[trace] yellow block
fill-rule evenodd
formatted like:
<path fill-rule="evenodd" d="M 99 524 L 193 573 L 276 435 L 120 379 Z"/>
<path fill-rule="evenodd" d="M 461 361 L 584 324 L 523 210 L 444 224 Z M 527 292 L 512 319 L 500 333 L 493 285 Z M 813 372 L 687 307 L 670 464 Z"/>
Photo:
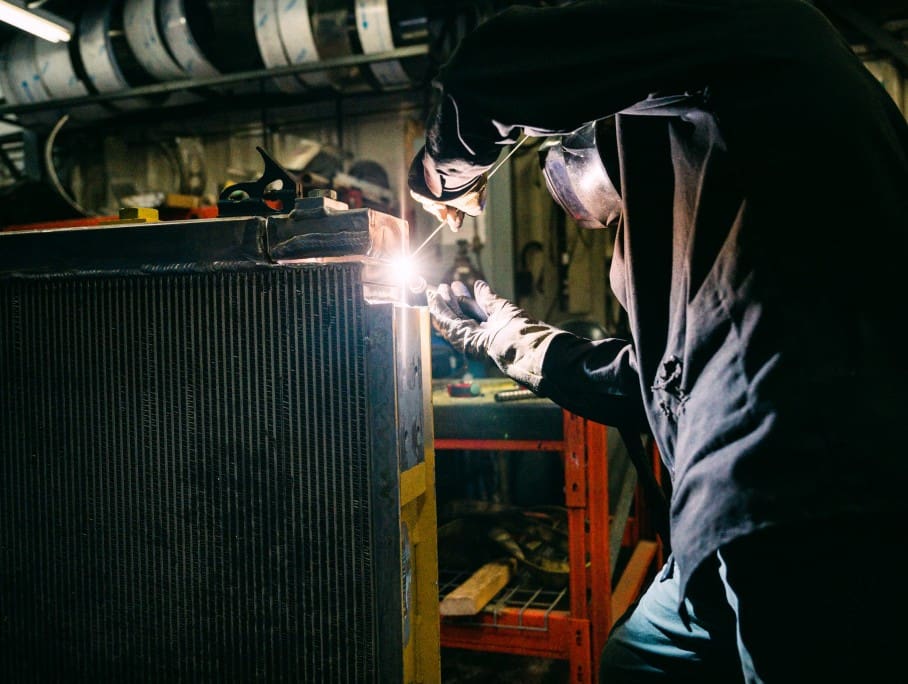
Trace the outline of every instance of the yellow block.
<path fill-rule="evenodd" d="M 157 210 L 153 208 L 143 207 L 124 207 L 119 210 L 119 219 L 123 220 L 140 221 L 159 221 L 159 214 Z"/>
<path fill-rule="evenodd" d="M 175 193 L 168 193 L 165 198 L 165 206 L 173 208 L 194 209 L 198 208 L 200 205 L 200 197 L 194 195 L 190 195 Z"/>

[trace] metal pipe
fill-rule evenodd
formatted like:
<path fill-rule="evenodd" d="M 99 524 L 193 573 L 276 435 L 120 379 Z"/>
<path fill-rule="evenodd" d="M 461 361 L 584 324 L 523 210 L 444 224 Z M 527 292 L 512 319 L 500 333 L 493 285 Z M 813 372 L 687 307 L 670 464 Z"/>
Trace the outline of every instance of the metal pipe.
<path fill-rule="evenodd" d="M 258 80 L 309 72 L 340 68 L 426 55 L 429 50 L 428 45 L 423 44 L 398 48 L 387 52 L 364 55 L 354 55 L 272 68 L 240 72 L 213 77 L 190 79 L 184 79 L 92 95 L 55 99 L 50 101 L 0 106 L 0 117 L 7 114 L 22 113 L 79 106 L 90 103 L 107 102 L 139 97 L 159 95 L 201 88 L 222 87 L 254 80 Z M 388 92 L 393 90 L 389 88 L 382 92 Z M 397 88 L 402 90 L 412 86 Z"/>

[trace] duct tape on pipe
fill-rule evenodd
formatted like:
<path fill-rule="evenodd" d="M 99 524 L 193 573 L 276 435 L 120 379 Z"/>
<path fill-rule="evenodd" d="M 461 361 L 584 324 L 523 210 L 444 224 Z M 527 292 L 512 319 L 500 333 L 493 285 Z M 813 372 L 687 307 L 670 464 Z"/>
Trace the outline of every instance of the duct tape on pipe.
<path fill-rule="evenodd" d="M 356 26 L 357 32 L 364 54 L 372 54 L 390 51 L 395 48 L 387 0 L 356 0 L 355 8 Z M 374 76 L 383 87 L 402 85 L 409 83 L 409 77 L 398 60 L 393 60 L 386 62 L 377 62 L 369 65 Z"/>
<path fill-rule="evenodd" d="M 9 78 L 8 67 L 8 44 L 3 44 L 0 48 L 0 90 L 2 90 L 2 96 L 6 104 L 15 105 L 19 103 Z"/>
<path fill-rule="evenodd" d="M 169 51 L 158 25 L 158 18 L 155 9 L 156 0 L 126 0 L 123 10 L 123 21 L 125 37 L 134 55 L 141 65 L 155 78 L 162 81 L 180 79 L 186 77 L 186 73 Z"/>
<path fill-rule="evenodd" d="M 34 45 L 36 69 L 42 82 L 53 99 L 88 96 L 90 91 L 79 77 L 72 62 L 72 56 L 68 44 L 63 42 L 53 43 L 43 40 L 37 40 Z M 74 118 L 87 121 L 103 118 L 110 112 L 101 105 L 84 105 L 74 108 L 71 112 Z"/>
<path fill-rule="evenodd" d="M 9 45 L 7 43 L 0 45 L 0 95 L 2 95 L 5 104 L 12 105 L 21 104 L 18 100 L 8 73 L 9 61 L 8 53 Z M 10 115 L 10 121 L 17 119 L 17 115 Z M 24 125 L 26 122 L 18 122 Z M 4 126 L 5 129 L 5 124 L 0 124 Z"/>
<path fill-rule="evenodd" d="M 190 29 L 184 5 L 184 0 L 159 0 L 158 9 L 159 24 L 162 28 L 166 43 L 178 63 L 191 77 L 202 78 L 219 76 L 220 72 L 208 60 L 201 51 L 196 42 Z"/>
<path fill-rule="evenodd" d="M 0 90 L 6 104 L 13 105 L 24 103 L 18 98 L 20 97 L 13 85 L 9 71 L 9 43 L 5 43 L 0 48 Z M 15 124 L 27 127 L 34 124 L 44 125 L 48 125 L 49 122 L 40 118 L 40 112 L 38 112 L 39 118 L 34 120 L 35 114 L 16 115 L 15 114 L 10 117 L 17 120 Z"/>
<path fill-rule="evenodd" d="M 12 89 L 11 93 L 19 104 L 45 102 L 50 100 L 51 96 L 46 87 L 42 82 L 36 67 L 34 56 L 34 48 L 35 38 L 25 33 L 17 33 L 8 44 L 7 61 L 7 71 Z"/>
<path fill-rule="evenodd" d="M 95 4 L 85 11 L 79 25 L 78 47 L 84 68 L 91 84 L 97 93 L 109 93 L 128 89 L 130 85 L 114 58 L 114 50 L 111 41 L 111 15 L 112 5 L 104 4 Z M 137 109 L 145 107 L 149 103 L 137 98 L 112 101 L 113 106 L 122 109 Z"/>
<path fill-rule="evenodd" d="M 291 64 L 300 64 L 320 61 L 312 28 L 307 0 L 276 0 L 279 33 L 282 46 Z M 310 72 L 298 75 L 302 81 L 312 87 L 328 87 L 332 83 L 325 72 Z"/>
<path fill-rule="evenodd" d="M 8 89 L 4 88 L 11 104 L 29 104 L 49 101 L 53 98 L 42 81 L 36 66 L 34 46 L 37 39 L 29 34 L 17 33 L 4 48 L 3 64 L 7 79 Z M 60 116 L 60 112 L 38 111 L 20 115 L 18 118 L 21 123 L 28 125 L 52 125 Z"/>
<path fill-rule="evenodd" d="M 278 5 L 283 0 L 254 0 L 254 24 L 256 39 L 263 62 L 267 68 L 283 67 L 292 64 L 282 43 L 280 32 L 278 12 Z M 304 92 L 306 88 L 299 79 L 294 76 L 273 78 L 278 88 L 285 93 L 295 93 Z"/>

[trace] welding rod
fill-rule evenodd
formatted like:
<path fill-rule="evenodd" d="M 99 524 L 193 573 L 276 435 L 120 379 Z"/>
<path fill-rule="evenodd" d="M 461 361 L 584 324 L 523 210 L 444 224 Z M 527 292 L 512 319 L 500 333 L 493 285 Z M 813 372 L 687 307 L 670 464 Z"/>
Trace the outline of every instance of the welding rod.
<path fill-rule="evenodd" d="M 417 248 L 417 249 L 411 252 L 411 256 L 417 255 L 440 230 L 446 225 L 447 221 L 442 221 L 433 231 Z"/>

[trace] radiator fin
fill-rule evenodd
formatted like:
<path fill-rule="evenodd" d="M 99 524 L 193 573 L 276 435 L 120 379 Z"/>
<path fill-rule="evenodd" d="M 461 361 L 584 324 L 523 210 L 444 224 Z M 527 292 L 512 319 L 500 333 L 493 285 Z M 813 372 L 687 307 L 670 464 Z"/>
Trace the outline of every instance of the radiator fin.
<path fill-rule="evenodd" d="M 9 279 L 0 286 L 0 647 L 6 680 L 375 682 L 376 658 L 370 499 L 368 399 L 363 361 L 365 307 L 358 265 L 338 265 L 225 272 Z"/>

